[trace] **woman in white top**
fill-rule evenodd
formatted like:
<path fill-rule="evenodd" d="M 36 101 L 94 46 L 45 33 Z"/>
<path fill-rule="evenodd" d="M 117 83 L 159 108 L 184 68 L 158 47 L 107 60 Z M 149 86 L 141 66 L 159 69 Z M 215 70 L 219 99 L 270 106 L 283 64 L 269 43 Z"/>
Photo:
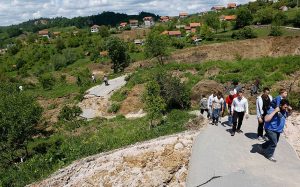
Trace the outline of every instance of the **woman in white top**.
<path fill-rule="evenodd" d="M 224 106 L 223 108 L 224 104 L 224 101 L 222 97 L 221 98 L 221 93 L 218 93 L 216 97 L 213 98 L 212 103 L 212 108 L 213 112 L 211 113 L 213 113 L 212 118 L 213 119 L 212 124 L 215 124 L 217 126 L 219 121 L 219 117 L 222 112 L 223 114 Z"/>

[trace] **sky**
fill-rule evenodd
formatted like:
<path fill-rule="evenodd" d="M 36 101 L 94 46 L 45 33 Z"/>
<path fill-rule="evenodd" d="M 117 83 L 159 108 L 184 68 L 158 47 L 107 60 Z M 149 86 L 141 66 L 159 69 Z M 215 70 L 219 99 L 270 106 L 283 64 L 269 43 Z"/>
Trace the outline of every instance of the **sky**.
<path fill-rule="evenodd" d="M 250 0 L 0 0 L 0 26 L 5 26 L 20 23 L 32 19 L 43 17 L 49 18 L 60 17 L 64 17 L 71 18 L 79 16 L 86 16 L 98 14 L 104 11 L 111 11 L 129 14 L 137 14 L 142 11 L 154 13 L 162 16 L 163 15 L 175 16 L 180 12 L 194 13 L 209 10 L 212 6 L 219 5 L 226 5 L 230 2 L 234 2 L 238 4 L 243 4 L 248 2 Z"/>

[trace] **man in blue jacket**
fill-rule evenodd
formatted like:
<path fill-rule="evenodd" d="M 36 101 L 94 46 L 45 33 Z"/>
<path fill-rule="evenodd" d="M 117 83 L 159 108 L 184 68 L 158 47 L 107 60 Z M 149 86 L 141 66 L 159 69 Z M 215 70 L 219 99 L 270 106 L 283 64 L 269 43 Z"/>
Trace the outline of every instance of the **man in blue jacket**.
<path fill-rule="evenodd" d="M 288 100 L 284 99 L 281 99 L 279 107 L 274 108 L 272 107 L 268 110 L 267 114 L 265 117 L 265 128 L 266 134 L 268 138 L 268 141 L 267 141 L 261 145 L 260 150 L 265 156 L 267 158 L 271 161 L 276 162 L 276 160 L 273 156 L 281 133 L 282 133 L 288 116 L 289 104 Z"/>

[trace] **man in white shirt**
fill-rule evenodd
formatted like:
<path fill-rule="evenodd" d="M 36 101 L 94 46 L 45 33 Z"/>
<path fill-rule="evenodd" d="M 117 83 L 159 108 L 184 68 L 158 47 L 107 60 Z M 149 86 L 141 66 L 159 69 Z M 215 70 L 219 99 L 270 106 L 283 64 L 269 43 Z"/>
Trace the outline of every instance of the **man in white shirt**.
<path fill-rule="evenodd" d="M 209 118 L 212 118 L 212 106 L 213 100 L 216 95 L 216 92 L 213 92 L 213 94 L 209 96 L 207 104 L 209 105 L 207 106 L 209 114 Z"/>
<path fill-rule="evenodd" d="M 242 133 L 244 132 L 241 129 L 242 123 L 245 115 L 246 113 L 246 119 L 248 119 L 249 115 L 248 105 L 248 101 L 243 95 L 244 90 L 240 90 L 237 97 L 233 99 L 231 110 L 232 110 L 233 118 L 233 126 L 231 136 L 235 136 L 235 132 Z"/>

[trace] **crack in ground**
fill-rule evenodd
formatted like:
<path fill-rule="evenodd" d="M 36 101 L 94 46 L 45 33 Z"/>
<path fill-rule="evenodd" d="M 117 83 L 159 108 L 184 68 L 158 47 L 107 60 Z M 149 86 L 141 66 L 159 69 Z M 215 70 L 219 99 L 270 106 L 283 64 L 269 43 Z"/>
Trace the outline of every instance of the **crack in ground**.
<path fill-rule="evenodd" d="M 210 182 L 215 179 L 222 177 L 223 176 L 213 176 L 212 178 L 205 182 L 195 187 L 199 187 L 209 183 Z"/>

